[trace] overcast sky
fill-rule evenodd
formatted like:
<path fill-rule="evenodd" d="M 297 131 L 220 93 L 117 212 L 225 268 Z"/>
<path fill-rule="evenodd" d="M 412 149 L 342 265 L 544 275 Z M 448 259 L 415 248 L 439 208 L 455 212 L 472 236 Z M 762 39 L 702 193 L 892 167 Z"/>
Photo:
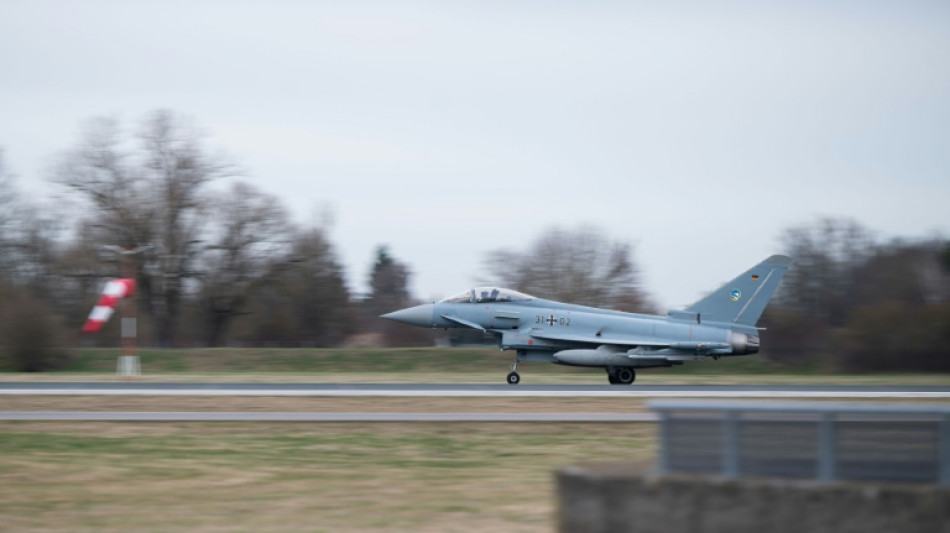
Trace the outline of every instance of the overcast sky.
<path fill-rule="evenodd" d="M 191 116 L 209 135 L 208 146 L 223 148 L 247 171 L 246 181 L 281 197 L 300 223 L 312 221 L 329 206 L 335 217 L 332 233 L 354 290 L 363 290 L 374 247 L 383 242 L 414 271 L 413 292 L 424 299 L 452 294 L 476 282 L 485 252 L 499 248 L 522 249 L 547 228 L 596 225 L 614 238 L 634 242 L 647 289 L 662 306 L 684 306 L 779 248 L 780 229 L 825 215 L 853 217 L 883 236 L 949 236 L 950 217 L 950 3 L 909 1 L 681 2 L 591 1 L 271 2 L 203 1 L 127 2 L 0 0 L 0 145 L 21 189 L 46 197 L 50 157 L 75 145 L 83 119 L 114 115 L 130 125 L 154 109 L 165 108 Z"/>

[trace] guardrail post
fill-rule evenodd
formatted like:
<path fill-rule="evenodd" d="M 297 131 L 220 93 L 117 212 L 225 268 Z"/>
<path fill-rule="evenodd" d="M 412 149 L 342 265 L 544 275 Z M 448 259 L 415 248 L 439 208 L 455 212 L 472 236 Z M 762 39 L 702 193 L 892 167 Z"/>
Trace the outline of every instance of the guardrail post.
<path fill-rule="evenodd" d="M 739 413 L 734 410 L 727 410 L 724 415 L 722 429 L 722 475 L 724 478 L 731 479 L 737 478 L 739 474 L 739 455 L 740 451 L 739 424 Z"/>
<path fill-rule="evenodd" d="M 821 481 L 833 481 L 837 478 L 836 457 L 835 414 L 831 412 L 823 412 L 819 418 L 817 430 L 817 478 Z"/>
<path fill-rule="evenodd" d="M 944 415 L 939 424 L 938 451 L 937 450 L 938 460 L 938 468 L 939 472 L 938 479 L 939 484 L 945 486 L 950 486 L 950 415 Z"/>

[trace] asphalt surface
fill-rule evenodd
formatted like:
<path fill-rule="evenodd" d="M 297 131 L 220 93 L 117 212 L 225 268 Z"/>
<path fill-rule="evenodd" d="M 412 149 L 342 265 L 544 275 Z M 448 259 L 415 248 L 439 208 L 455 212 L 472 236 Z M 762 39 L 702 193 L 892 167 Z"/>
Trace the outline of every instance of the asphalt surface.
<path fill-rule="evenodd" d="M 740 398 L 744 397 L 777 398 L 950 398 L 950 386 L 846 386 L 824 385 L 619 385 L 516 385 L 469 384 L 291 383 L 185 383 L 163 382 L 152 383 L 143 381 L 122 382 L 0 382 L 0 395 L 126 395 L 225 396 L 383 396 L 406 397 L 611 397 L 678 398 L 700 397 L 711 398 Z"/>
<path fill-rule="evenodd" d="M 658 420 L 657 415 L 650 413 L 435 413 L 355 413 L 349 412 L 311 413 L 289 412 L 90 412 L 60 411 L 54 412 L 0 411 L 0 420 L 63 421 L 103 421 L 190 422 L 509 422 L 654 422 Z"/>

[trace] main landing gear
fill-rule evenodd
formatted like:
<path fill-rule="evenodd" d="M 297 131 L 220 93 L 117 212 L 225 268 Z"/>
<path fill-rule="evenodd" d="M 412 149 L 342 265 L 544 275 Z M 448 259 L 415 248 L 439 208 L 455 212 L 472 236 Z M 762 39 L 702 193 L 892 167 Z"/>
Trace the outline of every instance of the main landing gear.
<path fill-rule="evenodd" d="M 612 384 L 621 384 L 628 385 L 633 383 L 636 378 L 636 373 L 634 369 L 629 367 L 608 367 L 607 369 L 608 381 Z"/>

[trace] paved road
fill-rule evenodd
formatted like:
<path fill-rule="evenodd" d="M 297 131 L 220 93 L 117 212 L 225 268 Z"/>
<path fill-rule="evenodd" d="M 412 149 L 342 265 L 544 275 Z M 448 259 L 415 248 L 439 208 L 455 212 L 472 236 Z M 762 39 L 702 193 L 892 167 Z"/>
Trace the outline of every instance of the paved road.
<path fill-rule="evenodd" d="M 170 421 L 178 422 L 189 421 L 262 422 L 542 422 L 654 422 L 658 420 L 657 415 L 650 413 L 439 413 L 355 413 L 349 412 L 323 413 L 275 412 L 76 412 L 72 411 L 52 412 L 0 411 L 0 420 L 67 421 Z"/>
<path fill-rule="evenodd" d="M 851 386 L 817 385 L 800 386 L 788 385 L 649 385 L 616 386 L 604 385 L 520 385 L 516 386 L 481 384 L 377 384 L 287 383 L 155 383 L 140 381 L 136 382 L 0 382 L 0 395 L 132 395 L 155 396 L 169 395 L 180 396 L 382 396 L 405 397 L 626 397 L 649 398 L 687 398 L 691 397 L 740 398 L 748 397 L 763 398 L 901 398 L 929 399 L 950 398 L 950 386 Z"/>

